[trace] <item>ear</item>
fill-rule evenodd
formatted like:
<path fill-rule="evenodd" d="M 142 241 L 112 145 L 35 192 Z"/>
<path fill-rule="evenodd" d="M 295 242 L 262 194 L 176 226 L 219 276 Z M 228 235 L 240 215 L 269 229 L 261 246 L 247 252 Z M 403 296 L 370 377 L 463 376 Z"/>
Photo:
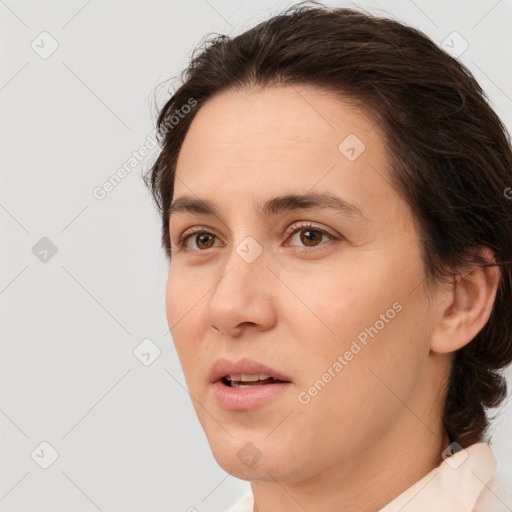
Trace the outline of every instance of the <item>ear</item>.
<path fill-rule="evenodd" d="M 473 269 L 463 274 L 456 275 L 452 284 L 441 287 L 437 302 L 440 306 L 438 319 L 432 333 L 430 348 L 435 353 L 448 353 L 456 351 L 470 342 L 481 330 L 487 322 L 491 314 L 500 280 L 500 272 L 498 266 L 485 266 L 496 262 L 494 254 L 490 248 L 484 247 L 477 250 L 476 254 L 483 258 L 487 263 L 482 264 L 476 263 Z"/>

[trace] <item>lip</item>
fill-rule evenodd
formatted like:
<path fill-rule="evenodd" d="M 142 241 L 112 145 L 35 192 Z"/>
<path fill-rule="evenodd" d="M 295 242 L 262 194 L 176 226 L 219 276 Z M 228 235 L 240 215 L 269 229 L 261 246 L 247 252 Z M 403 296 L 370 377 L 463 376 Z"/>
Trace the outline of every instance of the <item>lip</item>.
<path fill-rule="evenodd" d="M 252 374 L 266 374 L 279 380 L 287 382 L 292 381 L 289 377 L 270 367 L 247 358 L 243 358 L 237 362 L 233 362 L 226 359 L 218 359 L 213 365 L 209 377 L 211 383 L 215 383 L 227 375 Z"/>
<path fill-rule="evenodd" d="M 268 366 L 249 359 L 243 359 L 237 362 L 232 362 L 225 359 L 219 359 L 214 364 L 210 373 L 210 379 L 213 393 L 217 401 L 222 408 L 232 411 L 247 411 L 261 406 L 287 389 L 292 385 L 290 378 Z M 281 382 L 252 387 L 240 388 L 233 388 L 225 384 L 222 379 L 225 375 L 252 374 L 263 373 L 285 382 Z"/>
<path fill-rule="evenodd" d="M 231 388 L 220 380 L 212 384 L 212 391 L 217 401 L 222 408 L 232 411 L 246 411 L 257 408 L 263 405 L 268 401 L 288 389 L 293 383 L 287 382 L 261 385 L 256 387 L 238 388 Z"/>

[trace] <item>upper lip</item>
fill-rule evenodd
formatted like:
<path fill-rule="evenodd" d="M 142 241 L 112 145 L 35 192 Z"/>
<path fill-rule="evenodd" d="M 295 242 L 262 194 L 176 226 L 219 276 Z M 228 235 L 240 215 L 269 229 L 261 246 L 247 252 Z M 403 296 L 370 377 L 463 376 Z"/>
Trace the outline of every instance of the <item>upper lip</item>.
<path fill-rule="evenodd" d="M 244 374 L 248 375 L 257 374 L 265 374 L 281 381 L 285 381 L 289 382 L 290 378 L 278 371 L 270 367 L 247 358 L 244 358 L 236 362 L 233 362 L 222 358 L 215 361 L 210 372 L 210 382 L 215 382 L 229 375 L 237 375 Z"/>

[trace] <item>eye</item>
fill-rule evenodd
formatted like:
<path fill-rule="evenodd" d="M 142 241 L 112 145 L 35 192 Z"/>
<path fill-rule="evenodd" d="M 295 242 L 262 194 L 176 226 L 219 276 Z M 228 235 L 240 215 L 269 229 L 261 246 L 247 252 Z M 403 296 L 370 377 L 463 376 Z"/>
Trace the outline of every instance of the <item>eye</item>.
<path fill-rule="evenodd" d="M 298 244 L 288 244 L 294 246 L 298 245 L 300 250 L 305 251 L 310 248 L 325 244 L 322 240 L 327 236 L 329 240 L 339 240 L 341 237 L 329 232 L 325 229 L 314 225 L 306 220 L 291 226 L 286 230 L 285 234 L 292 239 L 298 238 Z M 178 239 L 177 245 L 179 250 L 184 249 L 189 251 L 202 252 L 215 247 L 215 240 L 219 240 L 217 236 L 208 231 L 203 228 L 199 228 L 195 230 L 186 232 Z M 191 247 L 191 243 L 195 245 L 195 248 Z"/>
<path fill-rule="evenodd" d="M 304 247 L 315 247 L 319 245 L 323 245 L 322 240 L 325 236 L 329 237 L 329 240 L 337 239 L 338 237 L 324 229 L 314 225 L 309 222 L 304 222 L 292 225 L 285 233 L 293 238 L 298 238 L 298 243 L 303 244 L 302 251 Z"/>
<path fill-rule="evenodd" d="M 216 235 L 204 230 L 196 230 L 196 231 L 185 233 L 180 237 L 177 244 L 180 249 L 184 248 L 188 250 L 197 251 L 202 251 L 213 247 L 213 241 L 217 238 Z M 189 240 L 196 244 L 197 249 L 191 249 L 188 245 Z"/>

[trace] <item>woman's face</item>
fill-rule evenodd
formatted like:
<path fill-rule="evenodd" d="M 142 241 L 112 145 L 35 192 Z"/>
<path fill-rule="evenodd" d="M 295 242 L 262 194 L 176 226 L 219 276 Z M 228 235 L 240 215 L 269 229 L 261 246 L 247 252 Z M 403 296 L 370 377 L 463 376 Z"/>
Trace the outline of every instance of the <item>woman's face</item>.
<path fill-rule="evenodd" d="M 175 208 L 170 217 L 172 252 L 166 300 L 168 321 L 195 409 L 217 460 L 224 469 L 240 479 L 294 481 L 314 478 L 342 464 L 347 472 L 377 457 L 391 457 L 406 444 L 410 431 L 429 439 L 440 421 L 439 376 L 429 359 L 429 342 L 436 313 L 427 299 L 418 237 L 409 208 L 390 185 L 387 153 L 380 130 L 356 107 L 312 86 L 288 86 L 257 91 L 221 93 L 201 107 L 192 123 L 180 153 L 175 180 L 174 204 L 186 197 L 192 200 Z M 216 210 L 192 205 L 190 201 L 205 201 Z M 255 382 L 259 375 L 282 378 Z M 182 248 L 178 240 L 186 235 Z"/>

